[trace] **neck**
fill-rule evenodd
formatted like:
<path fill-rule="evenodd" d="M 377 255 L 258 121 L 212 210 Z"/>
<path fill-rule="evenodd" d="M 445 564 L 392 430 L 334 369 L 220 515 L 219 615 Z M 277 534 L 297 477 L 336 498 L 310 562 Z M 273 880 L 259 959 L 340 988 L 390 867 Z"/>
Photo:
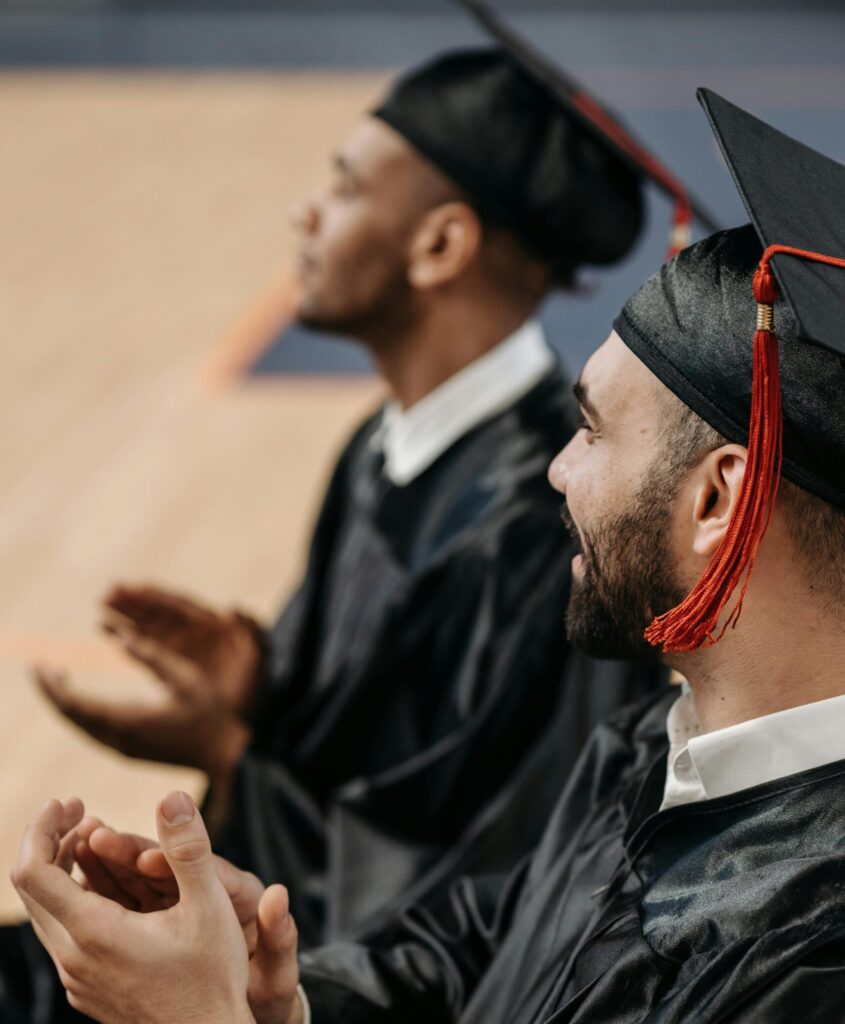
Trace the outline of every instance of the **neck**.
<path fill-rule="evenodd" d="M 845 694 L 845 625 L 798 596 L 785 608 L 782 602 L 765 595 L 759 600 L 762 589 L 755 575 L 758 599 L 753 606 L 747 598 L 739 624 L 714 646 L 672 659 L 672 666 L 687 678 L 694 694 L 696 712 L 703 730 L 709 732 L 790 708 Z"/>
<path fill-rule="evenodd" d="M 435 303 L 405 330 L 382 345 L 369 345 L 380 376 L 385 380 L 392 395 L 401 408 L 407 409 L 517 330 L 533 312 L 531 305 L 503 307 L 500 303 L 452 302 Z"/>

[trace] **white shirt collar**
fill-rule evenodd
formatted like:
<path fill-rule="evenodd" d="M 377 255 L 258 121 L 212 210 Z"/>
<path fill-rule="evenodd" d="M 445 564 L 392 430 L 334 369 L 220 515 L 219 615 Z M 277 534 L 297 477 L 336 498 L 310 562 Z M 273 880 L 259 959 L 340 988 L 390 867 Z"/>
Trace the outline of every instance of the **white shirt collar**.
<path fill-rule="evenodd" d="M 404 412 L 395 402 L 389 402 L 385 407 L 380 427 L 373 436 L 372 444 L 384 451 L 384 473 L 397 487 L 408 484 L 427 468 L 456 441 L 482 422 L 505 410 L 530 391 L 552 368 L 556 360 L 538 322 L 531 320 L 513 334 L 454 375 Z"/>
<path fill-rule="evenodd" d="M 695 712 L 693 694 L 685 683 L 681 695 L 669 711 L 667 724 L 670 746 L 662 810 L 675 805 L 723 796 L 845 758 L 845 694 L 774 713 L 711 732 L 702 734 Z"/>

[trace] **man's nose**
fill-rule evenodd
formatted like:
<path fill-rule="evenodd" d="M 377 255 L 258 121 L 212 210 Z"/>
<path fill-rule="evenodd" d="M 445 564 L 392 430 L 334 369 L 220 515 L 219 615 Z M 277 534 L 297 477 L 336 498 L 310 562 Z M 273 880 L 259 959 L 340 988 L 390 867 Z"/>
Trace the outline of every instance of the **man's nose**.
<path fill-rule="evenodd" d="M 310 235 L 316 231 L 319 225 L 320 218 L 318 205 L 314 200 L 310 199 L 297 204 L 292 208 L 291 215 L 291 223 L 295 230 L 303 234 Z"/>
<path fill-rule="evenodd" d="M 568 443 L 554 458 L 550 464 L 547 473 L 548 480 L 553 489 L 565 495 L 574 458 L 577 454 L 577 448 L 580 442 L 580 432 L 577 432 Z"/>

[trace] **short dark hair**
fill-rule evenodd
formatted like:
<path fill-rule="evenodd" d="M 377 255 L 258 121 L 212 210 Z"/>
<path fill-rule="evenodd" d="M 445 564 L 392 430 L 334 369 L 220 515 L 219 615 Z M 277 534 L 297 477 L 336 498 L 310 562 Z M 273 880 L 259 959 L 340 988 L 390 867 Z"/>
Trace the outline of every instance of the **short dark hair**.
<path fill-rule="evenodd" d="M 477 210 L 483 233 L 481 259 L 485 272 L 498 289 L 520 301 L 537 305 L 553 286 L 564 287 L 564 282 L 559 279 L 554 269 L 548 263 L 529 251 L 521 239 L 508 229 L 499 227 L 482 217 Z M 570 278 L 565 284 L 572 283 Z"/>
<path fill-rule="evenodd" d="M 786 479 L 782 479 L 777 499 L 784 511 L 787 528 L 811 590 L 819 595 L 829 609 L 845 619 L 845 509 L 836 506 Z"/>
<path fill-rule="evenodd" d="M 683 475 L 694 466 L 709 452 L 727 443 L 728 440 L 667 389 L 664 389 L 664 407 L 661 411 L 662 415 L 661 435 L 669 473 L 679 486 Z"/>
<path fill-rule="evenodd" d="M 831 609 L 845 616 L 845 511 L 783 477 L 779 487 L 777 502 L 783 513 L 788 532 L 810 588 Z M 727 439 L 667 390 L 668 397 L 661 434 L 668 463 L 667 479 L 672 479 L 675 490 L 668 498 L 674 497 L 685 473 L 695 465 L 709 452 L 728 443 Z"/>

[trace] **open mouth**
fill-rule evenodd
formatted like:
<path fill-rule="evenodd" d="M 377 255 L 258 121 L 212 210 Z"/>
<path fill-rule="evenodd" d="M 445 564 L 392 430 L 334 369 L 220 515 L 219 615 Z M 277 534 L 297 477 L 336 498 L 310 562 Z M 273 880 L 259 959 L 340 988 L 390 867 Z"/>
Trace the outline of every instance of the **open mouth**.
<path fill-rule="evenodd" d="M 300 251 L 297 256 L 296 265 L 297 273 L 299 277 L 304 277 L 311 273 L 316 265 L 314 258 L 304 252 Z"/>
<path fill-rule="evenodd" d="M 560 516 L 571 537 L 574 547 L 574 553 L 583 556 L 583 546 L 580 534 L 577 528 L 565 502 L 560 506 Z"/>

